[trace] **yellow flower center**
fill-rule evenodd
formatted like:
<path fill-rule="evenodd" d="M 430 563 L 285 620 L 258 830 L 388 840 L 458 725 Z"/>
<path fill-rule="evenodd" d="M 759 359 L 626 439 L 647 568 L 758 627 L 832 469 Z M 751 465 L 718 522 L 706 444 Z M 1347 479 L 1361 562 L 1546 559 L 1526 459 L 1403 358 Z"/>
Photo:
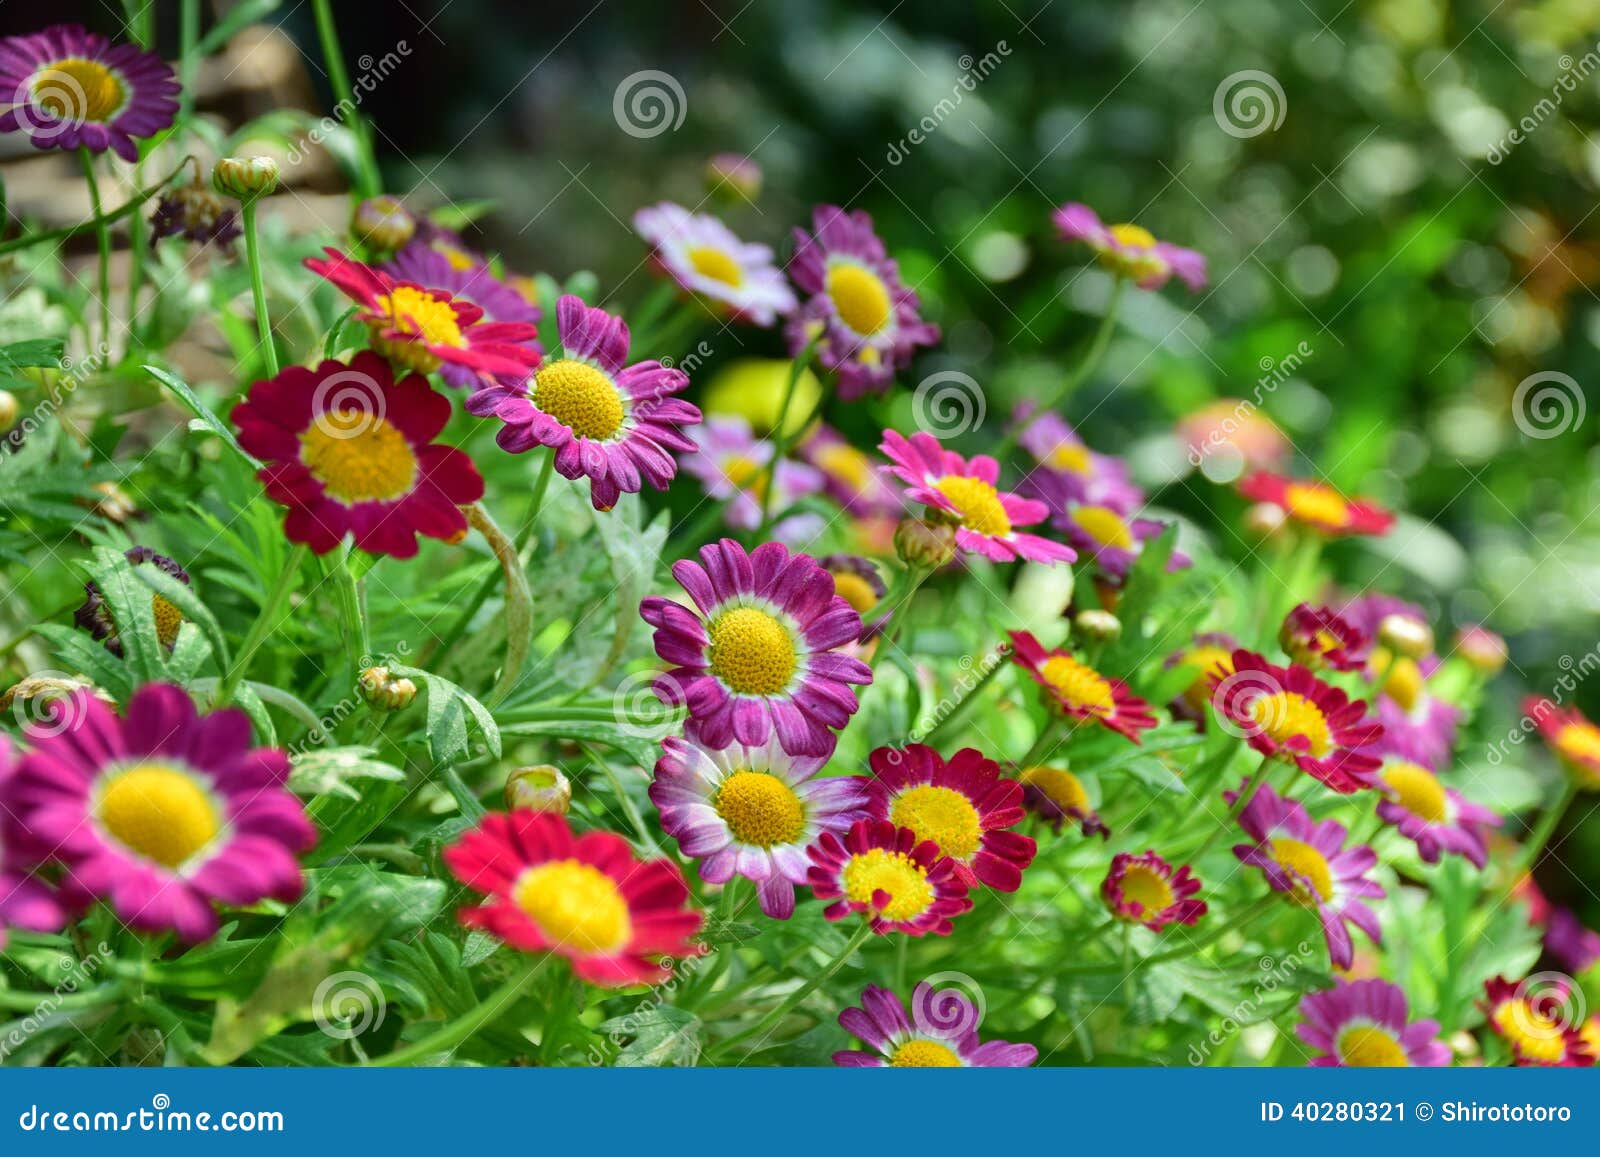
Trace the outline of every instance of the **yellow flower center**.
<path fill-rule="evenodd" d="M 766 466 L 746 456 L 734 455 L 724 461 L 721 472 L 730 484 L 740 489 L 750 488 L 751 484 L 766 477 Z"/>
<path fill-rule="evenodd" d="M 873 848 L 851 858 L 842 870 L 842 882 L 847 896 L 851 901 L 872 907 L 875 893 L 887 893 L 891 898 L 880 914 L 889 921 L 905 921 L 913 919 L 926 911 L 935 899 L 934 888 L 928 883 L 926 871 L 906 854 Z"/>
<path fill-rule="evenodd" d="M 783 691 L 790 683 L 798 664 L 794 640 L 788 628 L 771 614 L 756 608 L 742 606 L 728 609 L 717 615 L 708 626 L 708 664 L 710 672 L 736 693 L 754 695 L 774 695 Z"/>
<path fill-rule="evenodd" d="M 1501 1004 L 1492 1014 L 1492 1019 L 1499 1032 L 1514 1045 L 1518 1054 L 1527 1059 L 1553 1064 L 1563 1059 L 1566 1051 L 1565 1035 L 1562 1026 L 1558 1020 L 1532 1007 L 1526 999 L 1513 998 Z"/>
<path fill-rule="evenodd" d="M 896 1048 L 890 1058 L 890 1067 L 961 1067 L 962 1063 L 957 1055 L 945 1045 L 933 1041 L 917 1039 L 905 1043 Z"/>
<path fill-rule="evenodd" d="M 1092 668 L 1068 655 L 1053 655 L 1041 665 L 1040 674 L 1059 700 L 1066 706 L 1098 716 L 1109 716 L 1114 712 L 1115 700 L 1111 684 Z"/>
<path fill-rule="evenodd" d="M 402 333 L 418 337 L 428 345 L 458 348 L 466 345 L 453 302 L 440 299 L 417 287 L 398 286 L 389 294 L 376 298 L 376 307 L 392 321 L 392 328 Z"/>
<path fill-rule="evenodd" d="M 1156 245 L 1157 241 L 1153 234 L 1143 227 L 1130 223 L 1110 225 L 1108 230 L 1119 245 L 1127 248 L 1150 249 Z"/>
<path fill-rule="evenodd" d="M 1304 737 L 1309 742 L 1309 753 L 1318 759 L 1326 756 L 1333 748 L 1333 742 L 1327 719 L 1321 710 L 1310 700 L 1297 692 L 1278 692 L 1259 696 L 1250 702 L 1249 709 L 1257 727 L 1281 746 L 1298 737 Z"/>
<path fill-rule="evenodd" d="M 1373 653 L 1371 664 L 1375 673 L 1382 677 L 1382 693 L 1407 712 L 1413 710 L 1422 697 L 1425 680 L 1418 662 L 1408 657 L 1395 655 L 1383 648 L 1378 648 Z"/>
<path fill-rule="evenodd" d="M 459 272 L 467 271 L 476 267 L 478 263 L 472 254 L 446 242 L 436 241 L 432 247 L 445 258 L 452 269 Z"/>
<path fill-rule="evenodd" d="M 1089 473 L 1091 468 L 1091 459 L 1089 450 L 1081 444 L 1063 441 L 1052 448 L 1046 459 L 1050 466 L 1070 473 L 1083 474 Z"/>
<path fill-rule="evenodd" d="M 573 359 L 558 359 L 547 363 L 535 374 L 532 401 L 542 411 L 572 430 L 575 435 L 597 441 L 609 440 L 623 424 L 625 413 L 622 395 L 607 374 L 586 362 Z"/>
<path fill-rule="evenodd" d="M 1354 1025 L 1342 1031 L 1336 1042 L 1336 1052 L 1343 1064 L 1352 1067 L 1409 1067 L 1410 1062 L 1406 1051 L 1390 1032 L 1376 1026 Z"/>
<path fill-rule="evenodd" d="M 127 92 L 117 75 L 100 63 L 80 58 L 68 58 L 47 65 L 34 76 L 32 90 L 38 106 L 54 119 L 75 122 L 107 122 L 123 108 Z"/>
<path fill-rule="evenodd" d="M 898 794 L 891 805 L 889 819 L 897 826 L 911 829 L 919 841 L 932 840 L 937 844 L 942 854 L 963 862 L 970 860 L 978 850 L 982 836 L 980 816 L 970 800 L 962 793 L 950 788 L 924 784 L 913 787 Z"/>
<path fill-rule="evenodd" d="M 323 485 L 329 496 L 346 505 L 367 501 L 391 501 L 410 492 L 418 471 L 417 459 L 403 433 L 383 419 L 359 409 L 337 409 L 319 414 L 300 437 L 302 462 Z"/>
<path fill-rule="evenodd" d="M 1331 867 L 1325 857 L 1315 848 L 1301 841 L 1288 838 L 1273 838 L 1269 842 L 1272 858 L 1295 877 L 1295 897 L 1308 905 L 1328 901 L 1333 893 L 1333 880 Z"/>
<path fill-rule="evenodd" d="M 1134 537 L 1130 527 L 1116 512 L 1107 507 L 1095 505 L 1084 505 L 1073 508 L 1070 516 L 1089 536 L 1102 545 L 1130 549 L 1134 546 Z"/>
<path fill-rule="evenodd" d="M 1444 822 L 1448 817 L 1448 798 L 1445 790 L 1434 773 L 1414 763 L 1402 761 L 1390 764 L 1380 773 L 1383 782 L 1396 798 L 1396 802 L 1407 811 L 1431 823 Z"/>
<path fill-rule="evenodd" d="M 766 848 L 796 842 L 804 831 L 805 817 L 803 804 L 791 787 L 771 773 L 740 769 L 736 771 L 721 783 L 713 797 L 713 805 L 717 813 L 727 824 L 735 839 L 743 844 Z"/>
<path fill-rule="evenodd" d="M 1589 1018 L 1579 1030 L 1581 1039 L 1586 1043 L 1589 1054 L 1600 1058 L 1600 1013 Z"/>
<path fill-rule="evenodd" d="M 1170 885 L 1159 873 L 1145 865 L 1133 864 L 1126 869 L 1120 881 L 1120 888 L 1124 899 L 1140 903 L 1145 917 L 1161 912 L 1173 904 L 1174 896 Z"/>
<path fill-rule="evenodd" d="M 157 763 L 144 763 L 111 774 L 101 789 L 95 810 L 102 825 L 119 843 L 141 856 L 174 870 L 186 863 L 215 839 L 223 825 L 213 798 L 193 776 L 173 767 Z"/>
<path fill-rule="evenodd" d="M 842 261 L 829 267 L 825 281 L 826 290 L 842 320 L 854 333 L 870 337 L 883 329 L 890 319 L 893 305 L 888 288 L 877 275 L 857 264 Z"/>
<path fill-rule="evenodd" d="M 182 613 L 171 603 L 160 595 L 153 595 L 152 600 L 152 609 L 159 641 L 164 645 L 170 647 L 174 645 L 183 620 Z"/>
<path fill-rule="evenodd" d="M 1033 787 L 1039 791 L 1064 812 L 1076 812 L 1086 814 L 1091 810 L 1086 790 L 1079 779 L 1067 769 L 1048 767 L 1034 767 L 1025 770 L 1020 777 L 1020 782 Z"/>
<path fill-rule="evenodd" d="M 1600 761 L 1600 729 L 1590 723 L 1581 721 L 1565 724 L 1556 735 L 1554 745 L 1560 754 L 1569 759 L 1584 762 Z"/>
<path fill-rule="evenodd" d="M 1348 519 L 1348 504 L 1345 499 L 1328 487 L 1317 484 L 1292 483 L 1286 487 L 1284 500 L 1287 510 L 1299 521 L 1323 527 L 1341 527 Z"/>
<path fill-rule="evenodd" d="M 836 594 L 843 598 L 858 613 L 865 614 L 876 606 L 879 600 L 877 592 L 867 579 L 851 571 L 842 571 L 833 573 Z"/>
<path fill-rule="evenodd" d="M 633 931 L 629 905 L 611 877 L 590 865 L 571 858 L 537 865 L 521 873 L 513 888 L 512 899 L 532 919 L 546 938 L 556 945 L 570 947 L 587 954 L 608 954 L 622 950 L 631 940 Z"/>
<path fill-rule="evenodd" d="M 826 446 L 816 453 L 816 463 L 819 468 L 857 490 L 866 490 L 872 485 L 874 478 L 872 461 L 865 453 L 848 444 L 834 443 Z"/>
<path fill-rule="evenodd" d="M 934 482 L 934 488 L 955 506 L 962 525 L 971 531 L 993 537 L 1003 537 L 1011 533 L 1012 525 L 994 486 L 977 478 L 959 475 L 945 475 Z"/>
<path fill-rule="evenodd" d="M 739 287 L 743 280 L 742 268 L 736 259 L 721 249 L 710 246 L 694 246 L 687 250 L 686 254 L 695 271 L 702 276 L 735 288 Z"/>

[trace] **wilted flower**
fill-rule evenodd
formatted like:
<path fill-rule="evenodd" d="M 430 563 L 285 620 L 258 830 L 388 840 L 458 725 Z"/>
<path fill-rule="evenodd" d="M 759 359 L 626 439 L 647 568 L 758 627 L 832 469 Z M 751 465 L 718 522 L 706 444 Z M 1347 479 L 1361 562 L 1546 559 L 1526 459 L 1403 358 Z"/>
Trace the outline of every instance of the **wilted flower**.
<path fill-rule="evenodd" d="M 116 624 L 97 584 L 92 580 L 84 584 L 85 601 L 74 613 L 75 624 L 101 642 L 115 655 L 123 655 L 123 649 Z M 184 617 L 178 608 L 159 594 L 151 594 L 151 605 L 157 638 L 168 649 L 174 646 Z M 124 556 L 133 566 L 150 565 L 186 586 L 190 585 L 190 577 L 186 570 L 173 560 L 145 546 L 135 546 L 126 551 Z"/>
<path fill-rule="evenodd" d="M 351 235 L 380 253 L 394 252 L 405 246 L 417 232 L 418 221 L 396 196 L 380 195 L 362 200 L 353 212 L 350 229 Z"/>

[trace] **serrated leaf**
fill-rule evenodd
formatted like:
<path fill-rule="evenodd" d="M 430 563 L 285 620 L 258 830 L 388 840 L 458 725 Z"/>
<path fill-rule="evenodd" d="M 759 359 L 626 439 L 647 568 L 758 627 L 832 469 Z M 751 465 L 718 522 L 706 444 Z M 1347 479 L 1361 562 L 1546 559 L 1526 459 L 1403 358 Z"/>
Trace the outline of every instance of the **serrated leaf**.
<path fill-rule="evenodd" d="M 243 461 L 254 471 L 262 468 L 262 463 L 247 452 L 238 441 L 230 427 L 219 418 L 199 397 L 189 385 L 180 378 L 156 366 L 145 365 L 144 369 L 159 382 L 174 393 L 204 426 L 213 432 Z"/>
<path fill-rule="evenodd" d="M 375 758 L 376 750 L 365 745 L 327 748 L 316 748 L 297 753 L 292 757 L 289 789 L 302 796 L 340 795 L 353 800 L 361 798 L 362 794 L 353 784 L 358 780 L 371 779 L 393 782 L 404 782 L 405 771 Z"/>

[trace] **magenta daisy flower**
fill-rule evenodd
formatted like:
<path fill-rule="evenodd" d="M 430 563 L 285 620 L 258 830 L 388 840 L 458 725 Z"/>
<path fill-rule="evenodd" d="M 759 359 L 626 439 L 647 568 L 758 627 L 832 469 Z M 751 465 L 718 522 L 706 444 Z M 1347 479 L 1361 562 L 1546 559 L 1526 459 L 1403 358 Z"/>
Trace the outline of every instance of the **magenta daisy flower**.
<path fill-rule="evenodd" d="M 132 44 L 117 44 L 78 25 L 61 24 L 30 35 L 7 37 L 0 42 L 0 132 L 23 132 L 35 148 L 72 150 L 82 147 L 97 153 L 110 150 L 131 164 L 140 158 L 134 138 L 149 138 L 171 126 L 178 111 L 179 84 L 171 68 L 159 56 Z"/>
<path fill-rule="evenodd" d="M 951 917 L 968 911 L 972 905 L 954 862 L 941 854 L 933 841 L 919 841 L 910 829 L 897 827 L 888 821 L 858 820 L 842 838 L 826 831 L 807 851 L 811 861 L 807 879 L 818 899 L 834 901 L 825 910 L 826 919 L 838 921 L 856 913 L 868 916 L 874 934 L 882 935 L 898 931 L 917 937 L 926 934 L 949 935 L 952 929 Z"/>
<path fill-rule="evenodd" d="M 781 544 L 767 542 L 748 555 L 736 541 L 726 539 L 700 549 L 700 563 L 680 559 L 671 569 L 699 612 L 660 596 L 644 599 L 639 613 L 654 628 L 657 655 L 674 666 L 657 680 L 654 692 L 667 703 L 685 702 L 699 742 L 717 749 L 736 741 L 757 746 L 775 734 L 784 750 L 793 755 L 828 755 L 836 742 L 831 730 L 844 727 L 859 705 L 850 685 L 871 683 L 871 670 L 861 661 L 835 652 L 860 637 L 861 616 L 835 590 L 833 578 L 808 555 L 793 555 Z"/>
<path fill-rule="evenodd" d="M 42 857 L 33 847 L 28 833 L 19 825 L 9 802 L 15 798 L 15 777 L 19 766 L 8 737 L 0 733 L 0 801 L 8 801 L 0 810 L 0 950 L 5 947 L 7 927 L 40 932 L 56 931 L 64 925 L 65 916 L 52 891 L 43 883 L 26 873 L 39 864 Z"/>
<path fill-rule="evenodd" d="M 1322 667 L 1340 671 L 1354 671 L 1363 669 L 1367 663 L 1370 641 L 1368 636 L 1329 607 L 1300 603 L 1289 612 L 1280 628 L 1279 641 L 1285 652 L 1295 662 L 1313 670 Z"/>
<path fill-rule="evenodd" d="M 1139 732 L 1156 727 L 1156 722 L 1144 700 L 1134 695 L 1123 681 L 1103 675 L 1062 648 L 1046 650 L 1030 632 L 1012 631 L 1013 658 L 1045 692 L 1046 701 L 1063 714 L 1077 721 L 1093 720 L 1139 744 Z"/>
<path fill-rule="evenodd" d="M 724 748 L 708 748 L 692 739 L 666 737 L 649 794 L 660 813 L 663 830 L 677 840 L 684 855 L 701 860 L 700 874 L 708 883 L 725 884 L 736 874 L 757 882 L 761 911 L 772 917 L 785 920 L 794 912 L 794 884 L 805 884 L 809 865 L 806 848 L 824 832 L 842 833 L 867 814 L 866 778 L 859 776 L 815 778 L 826 758 L 788 755 L 774 739 L 755 747 L 735 742 Z"/>
<path fill-rule="evenodd" d="M 1432 695 L 1421 680 L 1410 681 L 1404 676 L 1407 670 L 1414 671 L 1418 668 L 1411 660 L 1400 658 L 1400 671 L 1388 679 L 1376 701 L 1376 718 L 1383 728 L 1382 735 L 1364 751 L 1379 757 L 1392 756 L 1435 769 L 1446 766 L 1455 747 L 1459 724 L 1464 714 L 1462 709 Z"/>
<path fill-rule="evenodd" d="M 825 492 L 849 513 L 859 519 L 897 519 L 904 513 L 905 505 L 897 487 L 886 477 L 869 454 L 853 445 L 836 430 L 819 422 L 798 451 L 803 459 L 822 473 Z"/>
<path fill-rule="evenodd" d="M 1143 491 L 1131 481 L 1127 466 L 1119 459 L 1092 451 L 1065 420 L 1052 411 L 1037 411 L 1034 403 L 1025 400 L 1014 409 L 1011 423 L 1020 429 L 1018 441 L 1040 468 L 1029 472 L 1028 483 L 1040 482 L 1035 496 L 1062 510 L 1068 502 L 1105 506 L 1125 517 L 1146 504 Z"/>
<path fill-rule="evenodd" d="M 841 397 L 848 401 L 867 393 L 882 393 L 890 386 L 897 371 L 907 365 L 916 347 L 933 345 L 939 338 L 939 328 L 921 320 L 918 296 L 904 285 L 897 266 L 874 231 L 870 216 L 861 210 L 850 214 L 837 206 L 823 205 L 814 209 L 812 234 L 798 228 L 794 232 L 797 248 L 788 268 L 795 283 L 808 298 L 793 314 L 787 330 L 792 355 L 797 355 L 807 344 L 820 338 L 817 357 L 823 366 L 838 373 Z"/>
<path fill-rule="evenodd" d="M 122 719 L 85 691 L 51 708 L 58 714 L 50 729 L 31 732 L 32 750 L 23 758 L 15 786 L 20 821 L 43 851 L 64 865 L 63 892 L 81 899 L 105 898 L 126 924 L 147 931 L 174 930 L 186 941 L 204 940 L 218 928 L 213 903 L 242 906 L 268 898 L 289 902 L 300 896 L 302 881 L 296 854 L 311 847 L 317 837 L 298 800 L 285 789 L 290 761 L 280 749 L 250 748 L 250 724 L 244 713 L 230 708 L 199 717 L 186 691 L 172 684 L 147 684 L 132 696 Z"/>
<path fill-rule="evenodd" d="M 1458 791 L 1445 787 L 1434 772 L 1416 763 L 1400 759 L 1385 760 L 1377 785 L 1386 798 L 1377 807 L 1378 816 L 1416 844 L 1419 856 L 1427 863 L 1437 863 L 1445 851 L 1461 855 L 1480 869 L 1487 865 L 1486 828 L 1499 827 L 1502 819 L 1489 809 L 1465 799 Z"/>
<path fill-rule="evenodd" d="M 918 842 L 931 841 L 953 862 L 957 875 L 969 889 L 981 882 L 1003 892 L 1014 892 L 1021 885 L 1022 873 L 1035 858 L 1035 840 L 1010 830 L 1024 819 L 1023 788 L 1017 781 L 1001 779 L 999 765 L 972 748 L 963 748 L 945 762 L 933 748 L 913 743 L 902 750 L 883 746 L 871 752 L 870 816 L 912 831 Z"/>
<path fill-rule="evenodd" d="M 1201 888 L 1201 882 L 1192 876 L 1189 864 L 1176 868 L 1151 849 L 1137 856 L 1120 852 L 1113 859 L 1101 889 L 1102 899 L 1113 916 L 1158 932 L 1170 924 L 1179 923 L 1192 926 L 1208 911 L 1207 902 L 1193 898 Z"/>
<path fill-rule="evenodd" d="M 1586 927 L 1573 911 L 1565 907 L 1556 907 L 1551 911 L 1544 935 L 1544 947 L 1562 968 L 1575 975 L 1583 972 L 1600 961 L 1600 934 Z"/>
<path fill-rule="evenodd" d="M 998 1041 L 980 1043 L 977 1032 L 983 1012 L 967 995 L 957 989 L 937 990 L 926 980 L 913 989 L 911 1015 L 892 992 L 870 984 L 863 990 L 860 1007 L 845 1008 L 839 1015 L 839 1024 L 873 1051 L 845 1050 L 834 1053 L 834 1064 L 844 1067 L 1027 1067 L 1037 1059 L 1037 1049 L 1031 1044 Z"/>
<path fill-rule="evenodd" d="M 1600 728 L 1575 707 L 1561 707 L 1548 699 L 1528 696 L 1523 705 L 1525 725 L 1535 727 L 1548 746 L 1583 789 L 1593 791 L 1600 790 Z"/>
<path fill-rule="evenodd" d="M 1193 291 L 1203 288 L 1208 280 L 1205 258 L 1196 251 L 1158 240 L 1145 228 L 1130 223 L 1105 225 L 1091 207 L 1080 203 L 1068 203 L 1056 209 L 1052 218 L 1061 239 L 1087 243 L 1107 268 L 1134 281 L 1142 289 L 1160 289 L 1175 275 Z"/>
<path fill-rule="evenodd" d="M 500 447 L 517 454 L 542 444 L 554 449 L 556 470 L 569 480 L 589 476 L 594 508 L 609 510 L 623 493 L 639 493 L 643 482 L 664 491 L 678 469 L 673 453 L 690 453 L 696 446 L 681 430 L 701 420 L 699 408 L 675 396 L 690 384 L 686 374 L 652 359 L 628 365 L 629 331 L 625 322 L 601 309 L 588 307 L 577 296 L 564 295 L 556 305 L 562 356 L 547 359 L 526 383 L 510 384 L 503 380 L 475 392 L 465 405 L 472 414 L 497 417 L 506 425 L 495 437 Z"/>
<path fill-rule="evenodd" d="M 1515 1067 L 1593 1067 L 1597 1060 L 1583 1034 L 1582 993 L 1575 995 L 1569 978 L 1553 979 L 1547 974 L 1536 974 L 1514 984 L 1501 975 L 1485 982 L 1485 995 L 1481 1005 L 1491 1027 L 1510 1047 Z"/>
<path fill-rule="evenodd" d="M 905 498 L 925 505 L 957 522 L 956 539 L 959 548 L 1001 562 L 1017 559 L 1046 562 L 1073 562 L 1077 556 L 1071 548 L 1015 529 L 1045 520 L 1049 512 L 1045 504 L 997 489 L 999 466 L 994 458 L 982 454 L 970 460 L 942 447 L 933 435 L 921 431 L 908 439 L 896 431 L 887 429 L 879 449 L 893 462 L 890 471 L 906 485 Z"/>
<path fill-rule="evenodd" d="M 1264 784 L 1257 788 L 1239 817 L 1240 826 L 1256 843 L 1236 845 L 1232 850 L 1242 863 L 1261 869 L 1271 887 L 1318 914 L 1334 966 L 1347 969 L 1353 961 L 1354 945 L 1346 923 L 1359 927 L 1374 943 L 1382 942 L 1378 918 L 1364 900 L 1384 897 L 1383 887 L 1365 876 L 1377 863 L 1376 854 L 1366 844 L 1345 849 L 1346 828 L 1335 820 L 1315 822 L 1300 803 L 1283 798 Z M 1224 797 L 1232 804 L 1239 793 L 1227 792 Z"/>
<path fill-rule="evenodd" d="M 654 261 L 684 290 L 722 307 L 734 318 L 762 327 L 771 326 L 780 314 L 790 313 L 798 305 L 768 246 L 741 241 L 719 218 L 693 212 L 668 201 L 638 211 L 632 220 L 639 233 L 653 248 Z"/>
<path fill-rule="evenodd" d="M 1296 1028 L 1297 1035 L 1324 1054 L 1309 1061 L 1311 1067 L 1445 1067 L 1451 1063 L 1451 1050 L 1438 1039 L 1439 1025 L 1434 1019 L 1410 1023 L 1406 995 L 1400 987 L 1378 978 L 1340 982 L 1331 990 L 1306 994 L 1298 1008 L 1304 1019 Z"/>
<path fill-rule="evenodd" d="M 1065 767 L 1037 766 L 1020 770 L 1019 781 L 1023 788 L 1023 800 L 1025 807 L 1050 825 L 1058 833 L 1063 823 L 1069 820 L 1078 825 L 1085 836 L 1098 835 L 1103 839 L 1108 839 L 1110 832 L 1095 810 L 1083 782 Z"/>

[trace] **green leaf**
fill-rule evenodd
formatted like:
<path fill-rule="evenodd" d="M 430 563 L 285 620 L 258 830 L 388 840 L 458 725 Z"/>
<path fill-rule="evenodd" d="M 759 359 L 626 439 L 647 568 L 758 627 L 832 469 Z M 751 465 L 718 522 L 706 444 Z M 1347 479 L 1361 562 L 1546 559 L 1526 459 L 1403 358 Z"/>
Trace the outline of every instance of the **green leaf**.
<path fill-rule="evenodd" d="M 501 753 L 501 732 L 492 715 L 477 699 L 449 680 L 419 668 L 390 664 L 390 671 L 395 676 L 413 678 L 423 684 L 427 694 L 427 721 L 426 728 L 431 756 L 435 763 L 444 763 L 470 753 L 469 721 L 482 738 L 490 754 L 497 759 Z"/>
<path fill-rule="evenodd" d="M 327 748 L 316 748 L 293 755 L 289 783 L 290 790 L 302 796 L 340 795 L 358 801 L 363 794 L 353 783 L 360 780 L 379 780 L 391 782 L 404 782 L 405 774 L 403 770 L 374 758 L 375 749 L 364 745 Z"/>
<path fill-rule="evenodd" d="M 30 339 L 0 346 L 0 371 L 7 372 L 22 368 L 54 368 L 60 366 L 64 355 L 65 343 L 63 339 Z"/>
<path fill-rule="evenodd" d="M 627 1040 L 614 1061 L 617 1067 L 692 1066 L 697 1060 L 702 1049 L 701 1035 L 702 1021 L 692 1013 L 663 1004 L 650 1007 L 641 1006 L 637 1011 L 602 1022 L 596 1029 L 600 1034 Z"/>
<path fill-rule="evenodd" d="M 213 614 L 193 588 L 153 565 L 132 567 L 133 576 L 175 607 L 204 633 L 221 667 L 227 669 L 231 654 L 222 631 Z"/>
<path fill-rule="evenodd" d="M 262 463 L 244 450 L 231 430 L 198 396 L 188 384 L 176 376 L 156 366 L 145 365 L 144 369 L 163 385 L 176 394 L 181 402 L 207 427 L 215 433 L 253 470 L 260 470 Z"/>

